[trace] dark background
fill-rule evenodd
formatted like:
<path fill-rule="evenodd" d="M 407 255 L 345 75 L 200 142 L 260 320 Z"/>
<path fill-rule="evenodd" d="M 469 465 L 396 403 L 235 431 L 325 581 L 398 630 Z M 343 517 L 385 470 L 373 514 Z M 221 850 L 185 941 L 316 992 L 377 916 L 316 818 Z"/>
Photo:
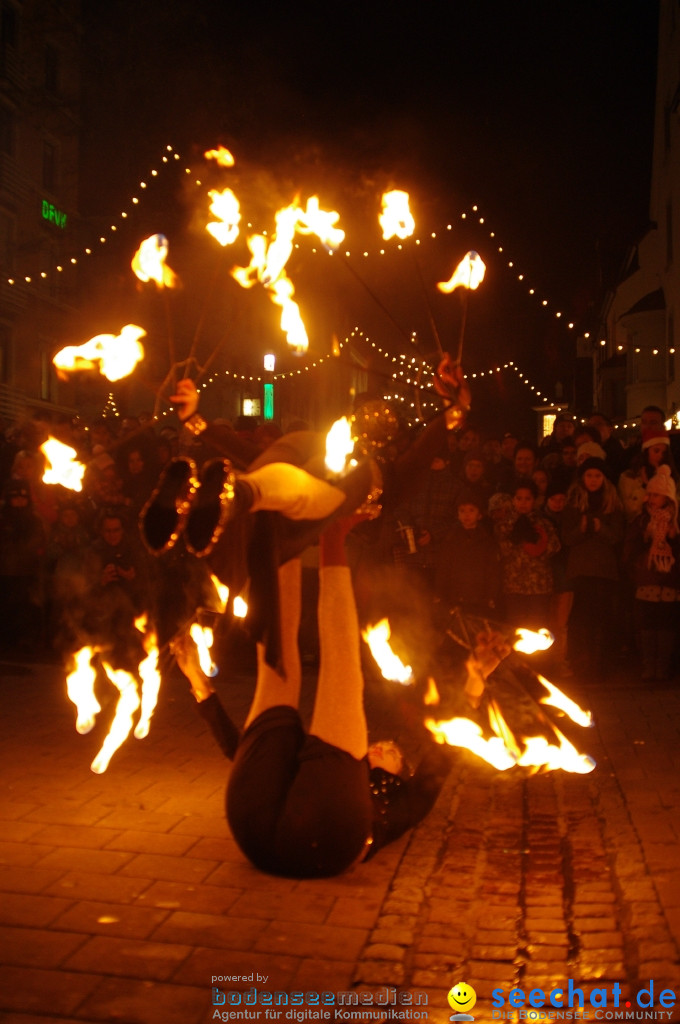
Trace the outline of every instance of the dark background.
<path fill-rule="evenodd" d="M 276 208 L 318 192 L 323 207 L 338 210 L 355 271 L 301 246 L 288 267 L 310 336 L 312 353 L 327 353 L 333 333 L 342 338 L 355 324 L 394 354 L 406 351 L 410 330 L 419 330 L 421 354 L 434 351 L 430 311 L 446 348 L 456 347 L 462 313 L 460 294 L 444 298 L 435 291 L 468 248 L 478 249 L 487 263 L 487 280 L 469 299 L 464 358 L 466 369 L 477 372 L 514 358 L 537 386 L 553 396 L 558 380 L 569 400 L 574 365 L 576 328 L 588 329 L 605 290 L 614 281 L 627 249 L 647 227 L 654 105 L 657 4 L 643 0 L 627 5 L 604 3 L 449 4 L 442 12 L 429 3 L 398 8 L 388 4 L 256 5 L 177 0 L 172 3 L 85 0 L 85 146 L 83 158 L 83 212 L 104 226 L 119 203 L 125 203 L 167 143 L 182 153 L 182 166 L 201 167 L 202 150 L 221 143 L 233 150 L 238 166 L 218 179 L 235 190 L 255 230 L 271 229 Z M 284 365 L 289 358 L 277 326 L 278 312 L 258 288 L 247 294 L 229 280 L 209 294 L 216 254 L 195 227 L 204 196 L 178 170 L 150 188 L 137 221 L 93 267 L 91 316 L 98 302 L 134 307 L 128 273 L 129 256 L 145 231 L 164 231 L 171 239 L 170 263 L 184 280 L 183 296 L 172 299 L 178 333 L 187 343 L 205 310 L 208 348 L 227 320 L 235 325 L 219 356 L 224 365 L 261 366 L 260 352 L 275 345 Z M 401 252 L 381 239 L 376 219 L 381 193 L 392 186 L 409 190 L 422 246 Z M 244 234 L 224 259 L 224 268 L 248 261 Z M 459 217 L 477 203 L 485 226 Z M 262 337 L 253 342 L 253 318 Z M 369 289 L 390 312 L 385 316 Z"/>

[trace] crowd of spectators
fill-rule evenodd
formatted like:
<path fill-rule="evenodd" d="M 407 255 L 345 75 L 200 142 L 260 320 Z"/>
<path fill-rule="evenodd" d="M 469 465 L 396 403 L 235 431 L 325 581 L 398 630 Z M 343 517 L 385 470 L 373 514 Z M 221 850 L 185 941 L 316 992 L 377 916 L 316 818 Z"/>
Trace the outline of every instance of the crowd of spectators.
<path fill-rule="evenodd" d="M 448 433 L 446 446 L 431 463 L 423 486 L 395 509 L 387 510 L 380 525 L 380 558 L 414 583 L 426 599 L 495 621 L 530 627 L 548 626 L 555 636 L 554 669 L 599 679 L 633 637 L 643 679 L 666 679 L 675 671 L 675 643 L 680 605 L 680 547 L 675 464 L 662 410 L 650 406 L 642 413 L 640 430 L 624 444 L 615 437 L 610 420 L 596 412 L 584 425 L 565 412 L 556 417 L 552 433 L 536 446 L 510 431 L 498 438 L 470 425 Z M 0 432 L 0 644 L 10 650 L 70 652 L 84 635 L 93 643 L 129 646 L 131 616 L 148 608 L 154 580 L 154 563 L 140 542 L 138 518 L 164 467 L 178 452 L 178 431 L 155 424 L 149 415 L 84 424 L 79 419 L 50 426 L 49 432 L 74 448 L 86 468 L 82 493 L 43 483 L 44 460 L 39 448 L 48 433 L 45 423 L 31 419 Z M 272 439 L 262 433 L 262 447 Z"/>

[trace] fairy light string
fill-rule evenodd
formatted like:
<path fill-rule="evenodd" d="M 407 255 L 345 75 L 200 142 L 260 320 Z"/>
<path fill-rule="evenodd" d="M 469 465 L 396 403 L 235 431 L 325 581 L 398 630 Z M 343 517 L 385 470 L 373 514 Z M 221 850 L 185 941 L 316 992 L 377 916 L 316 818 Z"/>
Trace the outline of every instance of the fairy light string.
<path fill-rule="evenodd" d="M 182 163 L 182 154 L 169 144 L 164 147 L 158 166 L 152 167 L 129 198 L 126 206 L 110 223 L 109 232 L 100 235 L 87 246 L 67 257 L 55 267 L 53 272 L 42 268 L 19 276 L 8 276 L 3 279 L 11 287 L 50 281 L 51 276 L 62 274 L 71 267 L 76 267 L 83 258 L 93 256 L 97 250 L 109 242 L 120 228 L 139 210 L 151 184 L 156 181 L 161 173 Z M 566 314 L 545 296 L 541 296 L 539 289 L 529 282 L 527 275 L 517 268 L 516 260 L 508 257 L 505 246 L 499 243 L 496 232 L 488 229 L 486 218 L 476 204 L 460 212 L 458 220 L 477 223 L 483 234 L 487 235 L 493 250 L 515 276 L 518 283 L 525 287 L 528 295 L 535 299 L 547 311 L 563 322 L 569 331 L 576 329 L 574 322 L 566 320 Z M 449 223 L 439 231 L 432 231 L 422 238 L 416 236 L 406 242 L 397 242 L 389 247 L 381 246 L 374 250 L 367 249 L 355 250 L 350 248 L 339 250 L 345 259 L 367 259 L 371 257 L 411 253 L 411 245 L 420 246 L 429 241 L 435 241 L 443 234 L 455 232 L 453 223 Z M 183 173 L 188 177 L 194 176 L 193 184 L 195 188 L 204 188 L 204 183 L 191 167 L 184 166 Z M 324 255 L 332 259 L 333 252 L 323 246 L 314 245 L 308 251 L 316 255 Z M 299 249 L 301 244 L 295 241 L 294 248 Z"/>

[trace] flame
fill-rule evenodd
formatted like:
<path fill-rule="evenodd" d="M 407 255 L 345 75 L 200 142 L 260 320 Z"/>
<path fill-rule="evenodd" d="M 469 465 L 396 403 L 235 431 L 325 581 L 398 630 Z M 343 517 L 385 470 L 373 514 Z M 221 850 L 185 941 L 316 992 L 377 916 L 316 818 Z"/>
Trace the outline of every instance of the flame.
<path fill-rule="evenodd" d="M 570 773 L 587 774 L 594 770 L 596 762 L 588 755 L 579 753 L 572 743 L 554 726 L 552 726 L 560 745 L 551 744 L 544 736 L 531 737 L 525 740 L 525 749 L 517 762 L 520 766 L 542 767 L 548 770 L 562 769 Z"/>
<path fill-rule="evenodd" d="M 584 727 L 592 727 L 594 723 L 590 710 L 583 709 L 574 701 L 565 694 L 556 686 L 548 680 L 539 674 L 538 679 L 549 692 L 549 696 L 540 699 L 540 703 L 557 708 L 565 713 L 573 722 Z"/>
<path fill-rule="evenodd" d="M 347 458 L 352 452 L 354 448 L 350 420 L 346 417 L 342 417 L 333 423 L 326 436 L 326 446 L 325 465 L 330 472 L 338 474 L 345 469 Z"/>
<path fill-rule="evenodd" d="M 432 719 L 426 719 L 424 724 L 433 734 L 437 742 L 465 748 L 476 754 L 500 771 L 504 771 L 516 765 L 516 760 L 500 738 L 496 736 L 484 740 L 481 727 L 476 723 L 466 718 L 455 718 L 450 720 L 437 722 Z"/>
<path fill-rule="evenodd" d="M 103 667 L 108 678 L 118 690 L 120 694 L 111 726 L 102 746 L 92 762 L 91 770 L 99 775 L 105 772 L 115 751 L 122 745 L 132 729 L 134 713 L 140 706 L 137 683 L 134 677 L 124 670 L 114 670 L 104 661 Z"/>
<path fill-rule="evenodd" d="M 231 189 L 226 188 L 221 192 L 211 189 L 208 194 L 212 201 L 209 210 L 218 219 L 206 225 L 208 232 L 224 247 L 234 242 L 239 235 L 239 225 L 241 217 L 239 201 Z"/>
<path fill-rule="evenodd" d="M 549 649 L 552 645 L 554 641 L 553 635 L 546 629 L 541 628 L 537 631 L 533 631 L 525 628 L 517 628 L 516 633 L 520 635 L 516 640 L 513 645 L 514 650 L 521 653 L 530 654 Z"/>
<path fill-rule="evenodd" d="M 384 619 L 374 626 L 369 626 L 366 630 L 362 631 L 362 635 L 369 647 L 373 656 L 385 679 L 407 685 L 413 682 L 413 673 L 410 666 L 405 666 L 399 658 L 392 650 L 389 644 L 391 633 L 388 620 Z"/>
<path fill-rule="evenodd" d="M 335 249 L 341 244 L 345 237 L 345 232 L 336 225 L 340 215 L 334 211 L 327 211 L 320 209 L 318 196 L 308 198 L 305 212 L 300 211 L 298 215 L 298 230 L 304 234 L 315 234 L 324 246 L 330 249 Z"/>
<path fill-rule="evenodd" d="M 277 211 L 275 216 L 276 226 L 276 232 L 267 250 L 266 263 L 261 276 L 262 283 L 267 287 L 272 287 L 282 274 L 293 249 L 293 239 L 298 222 L 299 208 L 295 204 Z"/>
<path fill-rule="evenodd" d="M 427 706 L 437 705 L 440 701 L 440 695 L 434 679 L 432 677 L 428 677 L 427 684 L 427 689 L 423 699 L 424 704 Z"/>
<path fill-rule="evenodd" d="M 209 150 L 204 153 L 204 158 L 207 160 L 212 160 L 222 167 L 229 168 L 235 166 L 235 159 L 230 151 L 226 148 L 220 145 L 217 148 Z"/>
<path fill-rule="evenodd" d="M 229 587 L 221 582 L 214 574 L 211 574 L 211 580 L 215 589 L 219 603 L 219 611 L 224 612 L 226 608 L 229 597 Z"/>
<path fill-rule="evenodd" d="M 86 734 L 91 731 L 95 723 L 96 716 L 101 709 L 94 692 L 94 686 L 96 678 L 96 671 L 92 664 L 92 660 L 96 652 L 94 648 L 86 645 L 73 655 L 75 664 L 73 669 L 67 677 L 66 681 L 68 697 L 76 707 L 77 712 L 76 729 L 79 734 Z"/>
<path fill-rule="evenodd" d="M 213 644 L 214 639 L 213 630 L 209 627 L 202 627 L 196 622 L 191 624 L 190 635 L 195 644 L 197 649 L 199 662 L 201 669 L 206 676 L 211 677 L 216 675 L 218 671 L 210 656 L 210 650 Z"/>
<path fill-rule="evenodd" d="M 395 236 L 403 240 L 411 236 L 415 228 L 415 222 L 409 208 L 409 194 L 401 190 L 393 190 L 382 194 L 382 211 L 378 219 L 383 232 L 383 239 L 387 240 Z"/>
<path fill-rule="evenodd" d="M 456 288 L 461 286 L 475 291 L 484 278 L 486 266 L 477 252 L 469 251 L 455 269 L 449 281 L 440 283 L 437 286 L 440 291 L 446 294 L 450 293 Z"/>
<path fill-rule="evenodd" d="M 269 288 L 272 299 L 282 310 L 280 322 L 281 328 L 286 335 L 288 343 L 297 354 L 305 353 L 309 346 L 309 342 L 304 323 L 301 317 L 298 305 L 292 298 L 294 291 L 293 284 L 287 276 L 281 275 Z"/>
<path fill-rule="evenodd" d="M 74 370 L 97 369 L 110 381 L 116 381 L 129 375 L 144 356 L 144 350 L 138 339 L 147 333 L 141 328 L 134 325 L 125 325 L 119 335 L 104 334 L 96 336 L 80 346 L 68 346 L 60 351 L 54 356 L 53 363 L 57 369 L 65 372 Z"/>
<path fill-rule="evenodd" d="M 131 268 L 139 280 L 146 283 L 152 280 L 160 287 L 166 287 L 173 288 L 177 286 L 177 276 L 165 263 L 168 253 L 168 239 L 162 234 L 154 234 L 143 240 L 140 245 L 131 262 Z"/>
<path fill-rule="evenodd" d="M 325 211 L 320 208 L 318 197 L 309 197 L 305 210 L 301 208 L 297 200 L 289 206 L 281 209 L 275 214 L 276 228 L 274 236 L 270 243 L 263 235 L 251 235 L 247 242 L 252 257 L 247 267 L 234 267 L 231 272 L 235 280 L 244 288 L 249 288 L 259 281 L 269 293 L 271 300 L 282 308 L 280 324 L 290 345 L 298 355 L 308 350 L 309 342 L 298 304 L 293 300 L 294 285 L 285 272 L 285 268 L 292 252 L 295 233 L 316 234 L 327 248 L 331 249 L 340 244 L 344 237 L 344 232 L 335 225 L 339 215 L 334 211 Z"/>
<path fill-rule="evenodd" d="M 557 743 L 551 742 L 543 735 L 527 737 L 519 739 L 513 734 L 496 701 L 490 700 L 488 710 L 489 722 L 495 737 L 484 739 L 481 727 L 470 719 L 456 718 L 446 721 L 425 720 L 425 724 L 438 742 L 467 749 L 481 757 L 500 771 L 514 766 L 540 768 L 548 771 L 560 769 L 571 773 L 586 774 L 594 770 L 595 762 L 589 755 L 579 753 L 574 746 L 555 726 L 551 724 Z"/>
<path fill-rule="evenodd" d="M 141 680 L 141 702 L 140 715 L 134 731 L 135 738 L 145 738 L 149 732 L 151 718 L 156 707 L 161 683 L 161 677 L 158 668 L 159 652 L 155 630 L 150 630 L 144 637 L 144 647 L 147 657 L 141 661 L 137 669 Z M 147 622 L 147 617 L 145 612 L 135 620 L 135 626 L 141 632 L 145 633 Z"/>
<path fill-rule="evenodd" d="M 60 484 L 69 490 L 81 491 L 83 478 L 86 466 L 75 459 L 76 451 L 71 447 L 51 437 L 39 447 L 45 457 L 47 465 L 42 480 L 47 484 Z"/>
<path fill-rule="evenodd" d="M 243 597 L 237 596 L 234 600 L 232 609 L 234 617 L 238 618 L 245 619 L 248 613 L 248 606 Z"/>

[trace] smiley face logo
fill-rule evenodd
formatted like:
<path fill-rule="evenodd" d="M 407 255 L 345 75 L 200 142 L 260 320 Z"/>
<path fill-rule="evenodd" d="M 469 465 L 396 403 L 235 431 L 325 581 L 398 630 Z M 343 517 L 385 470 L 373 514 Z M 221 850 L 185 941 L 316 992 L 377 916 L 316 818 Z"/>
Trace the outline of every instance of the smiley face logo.
<path fill-rule="evenodd" d="M 466 1014 L 475 1006 L 477 999 L 475 990 L 468 983 L 458 983 L 448 991 L 447 999 L 450 1007 L 457 1013 Z"/>

